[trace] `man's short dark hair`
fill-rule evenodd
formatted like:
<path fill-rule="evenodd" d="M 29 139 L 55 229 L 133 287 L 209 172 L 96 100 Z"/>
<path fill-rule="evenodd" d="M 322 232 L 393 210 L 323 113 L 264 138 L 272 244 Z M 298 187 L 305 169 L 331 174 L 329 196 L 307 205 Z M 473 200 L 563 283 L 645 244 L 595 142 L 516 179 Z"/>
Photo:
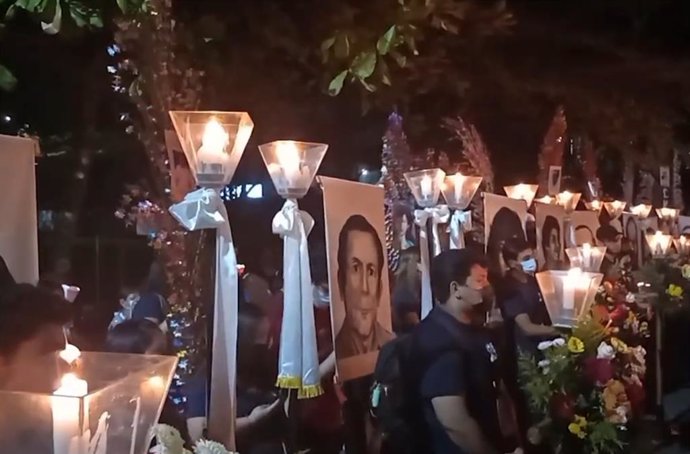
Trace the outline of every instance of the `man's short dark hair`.
<path fill-rule="evenodd" d="M 598 240 L 602 242 L 609 241 L 616 241 L 621 234 L 616 228 L 608 224 L 604 224 L 597 229 L 596 236 Z"/>
<path fill-rule="evenodd" d="M 432 290 L 435 300 L 444 305 L 450 297 L 450 284 L 455 281 L 463 286 L 471 272 L 472 268 L 476 265 L 486 269 L 489 265 L 484 257 L 467 249 L 461 249 L 459 250 L 448 250 L 441 253 L 432 260 L 431 269 L 431 282 Z"/>
<path fill-rule="evenodd" d="M 505 241 L 503 246 L 502 253 L 503 258 L 506 263 L 510 260 L 517 260 L 519 254 L 524 251 L 530 248 L 529 244 L 524 238 L 518 237 L 514 237 Z"/>
<path fill-rule="evenodd" d="M 344 292 L 345 288 L 346 276 L 345 272 L 347 268 L 346 260 L 347 244 L 350 232 L 357 231 L 370 234 L 373 238 L 376 250 L 377 262 L 377 267 L 379 278 L 377 284 L 377 296 L 380 296 L 382 283 L 382 270 L 384 261 L 383 248 L 377 230 L 361 215 L 357 214 L 349 217 L 341 229 L 338 240 L 337 264 L 338 264 L 337 278 L 340 291 Z"/>
<path fill-rule="evenodd" d="M 43 288 L 38 288 L 28 284 L 19 284 L 7 290 L 0 297 L 0 356 L 11 357 L 22 344 L 35 336 L 43 328 L 49 325 L 62 325 L 67 323 L 71 320 L 72 314 L 71 305 L 63 298 L 51 291 Z"/>
<path fill-rule="evenodd" d="M 106 339 L 106 349 L 108 352 L 119 353 L 144 354 L 153 346 L 159 343 L 165 345 L 165 335 L 155 323 L 145 319 L 141 320 L 130 319 L 125 321 L 108 331 Z"/>

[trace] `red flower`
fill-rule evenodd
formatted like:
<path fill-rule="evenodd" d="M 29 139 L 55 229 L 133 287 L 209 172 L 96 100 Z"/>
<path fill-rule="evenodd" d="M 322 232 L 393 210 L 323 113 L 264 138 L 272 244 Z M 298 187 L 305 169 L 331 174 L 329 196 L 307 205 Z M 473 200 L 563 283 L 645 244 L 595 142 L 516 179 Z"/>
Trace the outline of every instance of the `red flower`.
<path fill-rule="evenodd" d="M 563 421 L 568 422 L 573 420 L 575 413 L 574 407 L 575 405 L 575 401 L 572 397 L 562 393 L 556 393 L 552 395 L 550 402 L 550 411 L 552 418 Z"/>
<path fill-rule="evenodd" d="M 610 314 L 610 318 L 615 322 L 618 321 L 622 321 L 626 319 L 628 315 L 629 309 L 623 304 L 619 304 L 612 310 Z"/>
<path fill-rule="evenodd" d="M 584 360 L 584 372 L 587 379 L 595 385 L 604 386 L 607 382 L 613 378 L 614 370 L 610 360 L 602 358 L 590 357 Z"/>

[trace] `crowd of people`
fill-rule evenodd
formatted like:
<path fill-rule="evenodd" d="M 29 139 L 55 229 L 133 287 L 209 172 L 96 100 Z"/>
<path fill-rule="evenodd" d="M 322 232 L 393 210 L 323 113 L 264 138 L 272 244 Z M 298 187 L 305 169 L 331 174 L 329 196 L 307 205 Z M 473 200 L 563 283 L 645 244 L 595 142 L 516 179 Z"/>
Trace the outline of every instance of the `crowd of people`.
<path fill-rule="evenodd" d="M 538 266 L 532 245 L 522 238 L 510 238 L 501 249 L 505 271 L 493 273 L 482 251 L 471 249 L 445 251 L 431 261 L 431 282 L 436 307 L 420 322 L 420 276 L 417 250 L 409 248 L 403 252 L 398 270 L 391 276 L 392 314 L 396 338 L 383 346 L 382 353 L 391 345 L 406 344 L 402 365 L 405 411 L 398 415 L 403 425 L 410 427 L 402 448 L 396 434 L 388 430 L 377 407 L 376 375 L 342 383 L 337 379 L 329 305 L 330 297 L 325 246 L 310 245 L 315 318 L 322 383 L 325 393 L 319 398 L 287 403 L 286 395 L 275 388 L 282 314 L 281 276 L 278 268 L 267 259 L 243 272 L 240 287 L 236 432 L 239 451 L 245 454 L 266 454 L 303 451 L 317 454 L 426 452 L 436 454 L 469 454 L 523 452 L 540 452 L 538 446 L 531 446 L 528 433 L 533 421 L 518 381 L 517 359 L 519 354 L 539 355 L 538 342 L 559 336 L 551 323 L 534 276 Z M 53 390 L 61 369 L 54 356 L 68 341 L 80 347 L 81 330 L 74 320 L 72 306 L 62 298 L 60 287 L 43 280 L 36 286 L 15 283 L 6 267 L 0 267 L 0 386 L 4 389 Z M 124 286 L 122 297 L 123 309 L 104 331 L 102 350 L 123 353 L 174 354 L 166 321 L 168 311 L 161 269 L 154 264 L 143 284 Z M 189 443 L 204 436 L 207 379 L 203 363 L 181 390 L 186 402 L 182 409 L 169 398 L 164 406 L 160 421 L 175 426 Z"/>

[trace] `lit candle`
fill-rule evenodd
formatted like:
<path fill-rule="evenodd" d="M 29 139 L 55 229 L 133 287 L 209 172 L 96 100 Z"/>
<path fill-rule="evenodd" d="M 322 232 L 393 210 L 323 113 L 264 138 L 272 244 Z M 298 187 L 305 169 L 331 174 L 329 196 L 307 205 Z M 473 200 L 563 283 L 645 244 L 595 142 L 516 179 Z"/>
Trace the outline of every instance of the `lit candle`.
<path fill-rule="evenodd" d="M 638 204 L 638 205 L 631 207 L 631 211 L 633 214 L 641 219 L 646 219 L 649 215 L 651 211 L 652 207 L 651 205 L 647 204 Z"/>
<path fill-rule="evenodd" d="M 465 179 L 464 175 L 458 173 L 454 175 L 453 174 L 454 187 L 455 201 L 456 203 L 460 201 L 462 194 L 462 189 L 464 185 L 465 181 Z"/>
<path fill-rule="evenodd" d="M 202 139 L 202 144 L 197 153 L 198 169 L 198 174 L 217 174 L 222 175 L 225 171 L 224 167 L 229 163 L 229 156 L 226 152 L 226 148 L 229 143 L 229 135 L 215 117 L 211 117 L 205 127 Z"/>
<path fill-rule="evenodd" d="M 589 270 L 591 267 L 592 249 L 590 244 L 588 243 L 584 243 L 582 247 L 582 254 L 583 268 Z"/>
<path fill-rule="evenodd" d="M 550 205 L 554 203 L 555 199 L 554 197 L 547 195 L 544 196 L 538 199 L 535 199 L 537 203 L 538 202 L 544 204 Z"/>
<path fill-rule="evenodd" d="M 580 285 L 580 280 L 582 276 L 582 272 L 580 268 L 572 268 L 568 271 L 565 281 L 564 279 L 563 296 L 563 309 L 571 311 L 574 310 L 575 304 L 575 291 Z"/>
<path fill-rule="evenodd" d="M 276 144 L 276 157 L 288 182 L 288 187 L 297 187 L 302 177 L 300 153 L 295 142 L 293 141 L 282 141 Z"/>
<path fill-rule="evenodd" d="M 72 365 L 81 355 L 79 349 L 75 346 L 71 344 L 66 344 L 64 349 L 59 353 L 59 357 L 64 360 L 67 364 Z"/>
<path fill-rule="evenodd" d="M 68 373 L 62 377 L 61 385 L 53 394 L 51 402 L 53 421 L 53 454 L 78 454 L 82 431 L 81 427 L 85 416 L 89 413 L 84 398 L 88 392 L 88 385 L 86 381 L 78 378 L 75 374 Z"/>
<path fill-rule="evenodd" d="M 433 198 L 433 191 L 432 193 L 433 185 L 433 181 L 431 177 L 426 175 L 421 178 L 420 185 L 421 198 L 425 200 Z M 456 188 L 456 195 L 457 193 L 457 186 Z"/>
<path fill-rule="evenodd" d="M 593 201 L 586 203 L 586 207 L 591 211 L 595 211 L 599 212 L 601 210 L 602 206 L 602 202 L 599 200 L 593 200 Z"/>

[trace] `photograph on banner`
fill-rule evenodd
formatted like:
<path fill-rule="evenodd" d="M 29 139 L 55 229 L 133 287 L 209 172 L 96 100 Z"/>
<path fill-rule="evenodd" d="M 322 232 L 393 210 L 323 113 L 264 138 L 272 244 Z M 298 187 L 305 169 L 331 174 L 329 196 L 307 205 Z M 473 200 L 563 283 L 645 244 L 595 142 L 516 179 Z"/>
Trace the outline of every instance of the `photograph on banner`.
<path fill-rule="evenodd" d="M 0 267 L 2 267 L 1 260 L 5 263 L 15 282 L 36 284 L 39 277 L 38 232 L 38 218 L 36 198 L 35 160 L 38 145 L 33 139 L 0 135 L 0 180 L 3 189 L 0 193 L 0 212 L 5 214 L 0 222 Z"/>
<path fill-rule="evenodd" d="M 414 201 L 404 202 L 400 201 L 393 204 L 393 224 L 394 234 L 393 247 L 397 249 L 401 252 L 417 246 L 418 242 L 417 229 L 415 225 L 414 208 Z"/>
<path fill-rule="evenodd" d="M 564 228 L 565 212 L 564 208 L 558 205 L 541 204 L 536 204 L 535 213 L 535 224 L 537 236 L 537 259 L 540 265 L 539 270 L 558 270 L 564 268 Z"/>
<path fill-rule="evenodd" d="M 495 194 L 484 193 L 484 216 L 486 252 L 488 257 L 491 270 L 495 273 L 503 274 L 506 268 L 502 255 L 503 244 L 509 239 L 515 237 L 526 238 L 525 227 L 528 215 L 526 201 L 513 199 Z"/>
<path fill-rule="evenodd" d="M 600 226 L 599 216 L 597 212 L 587 210 L 589 211 L 575 211 L 570 214 L 570 218 L 571 230 L 570 234 L 573 238 L 569 238 L 569 235 L 566 235 L 566 246 L 569 247 L 581 246 L 587 243 L 592 246 L 597 245 L 596 233 Z"/>
<path fill-rule="evenodd" d="M 548 195 L 555 195 L 560 192 L 561 182 L 562 170 L 561 166 L 549 166 L 548 183 Z"/>
<path fill-rule="evenodd" d="M 632 265 L 632 269 L 634 270 L 638 269 L 641 262 L 641 251 L 643 248 L 643 244 L 646 240 L 640 230 L 641 226 L 637 216 L 631 213 L 622 213 L 623 229 L 623 235 L 626 241 L 626 245 L 625 249 L 629 249 L 631 251 Z"/>
<path fill-rule="evenodd" d="M 678 219 L 678 230 L 679 234 L 684 235 L 690 235 L 690 216 L 679 216 Z"/>
<path fill-rule="evenodd" d="M 168 153 L 168 160 L 170 168 L 171 180 L 171 200 L 175 203 L 182 201 L 188 192 L 192 192 L 196 187 L 194 176 L 190 168 L 186 157 L 183 151 L 177 135 L 174 130 L 165 130 L 165 140 Z"/>
<path fill-rule="evenodd" d="M 640 243 L 641 246 L 638 252 L 638 263 L 644 263 L 644 260 L 651 257 L 651 253 L 649 252 L 649 248 L 647 244 L 645 234 L 654 234 L 659 228 L 659 219 L 656 217 L 649 217 L 639 221 Z"/>
<path fill-rule="evenodd" d="M 368 375 L 373 372 L 380 348 L 393 338 L 387 259 L 385 251 L 384 190 L 377 186 L 326 177 L 320 177 L 323 193 L 331 304 L 331 319 L 338 377 L 342 382 Z"/>

